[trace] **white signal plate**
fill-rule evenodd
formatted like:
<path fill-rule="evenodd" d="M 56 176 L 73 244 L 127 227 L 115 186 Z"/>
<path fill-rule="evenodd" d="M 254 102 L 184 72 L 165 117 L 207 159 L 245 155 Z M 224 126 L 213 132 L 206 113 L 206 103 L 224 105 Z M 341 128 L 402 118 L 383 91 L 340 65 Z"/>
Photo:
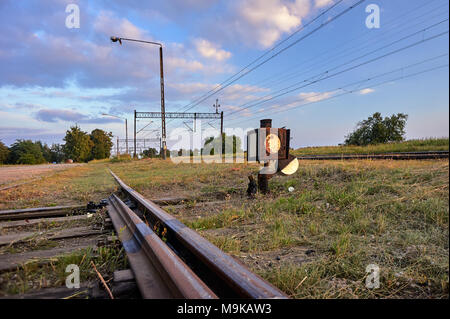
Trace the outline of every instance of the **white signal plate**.
<path fill-rule="evenodd" d="M 295 173 L 298 169 L 299 165 L 298 159 L 296 157 L 295 159 L 291 161 L 288 165 L 281 170 L 281 173 L 285 175 L 291 175 Z"/>

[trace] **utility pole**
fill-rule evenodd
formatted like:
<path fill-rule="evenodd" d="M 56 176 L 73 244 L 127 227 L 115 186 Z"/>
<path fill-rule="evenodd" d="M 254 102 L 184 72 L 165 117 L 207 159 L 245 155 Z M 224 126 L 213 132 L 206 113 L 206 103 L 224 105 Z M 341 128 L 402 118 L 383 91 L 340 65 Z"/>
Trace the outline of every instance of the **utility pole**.
<path fill-rule="evenodd" d="M 220 105 L 218 103 L 218 99 L 216 99 L 216 103 L 214 104 L 213 105 L 213 106 L 216 110 L 216 114 L 218 114 L 218 108 L 220 108 Z"/>
<path fill-rule="evenodd" d="M 136 127 L 136 110 L 134 110 L 134 153 L 133 157 L 135 158 L 137 157 L 136 148 L 136 134 L 137 136 Z M 144 140 L 145 142 L 145 139 Z"/>
<path fill-rule="evenodd" d="M 127 119 L 125 119 L 126 136 L 126 154 L 129 154 L 128 141 L 128 134 L 127 123 Z"/>
<path fill-rule="evenodd" d="M 117 118 L 120 119 L 125 120 L 125 130 L 126 136 L 125 134 L 126 140 L 126 154 L 129 154 L 128 143 L 128 133 L 127 124 L 127 120 L 128 119 L 124 118 L 114 115 L 104 113 L 101 115 L 106 116 Z"/>
<path fill-rule="evenodd" d="M 162 141 L 163 155 L 163 159 L 166 159 L 166 148 L 167 150 L 166 141 L 166 131 L 165 112 L 165 108 L 164 87 L 164 83 L 163 62 L 163 55 L 162 44 L 159 49 L 160 55 L 160 73 L 161 93 L 161 110 L 162 130 Z"/>
<path fill-rule="evenodd" d="M 119 137 L 117 137 L 117 157 L 118 159 L 120 154 L 119 151 Z"/>
<path fill-rule="evenodd" d="M 221 128 L 220 133 L 221 131 L 221 136 L 223 136 L 223 112 L 222 110 L 220 114 L 221 124 Z M 221 106 L 222 105 L 218 104 L 218 99 L 216 99 L 216 103 L 214 104 L 213 105 L 214 109 L 215 107 L 216 113 L 217 114 L 219 113 L 218 110 Z"/>
<path fill-rule="evenodd" d="M 221 111 L 221 136 L 223 136 L 223 111 Z"/>

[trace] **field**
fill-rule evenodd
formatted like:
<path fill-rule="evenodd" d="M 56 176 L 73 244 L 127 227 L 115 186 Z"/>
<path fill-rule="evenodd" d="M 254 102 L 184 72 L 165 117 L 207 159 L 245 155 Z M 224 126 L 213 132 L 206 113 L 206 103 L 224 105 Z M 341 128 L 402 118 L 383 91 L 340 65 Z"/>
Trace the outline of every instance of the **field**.
<path fill-rule="evenodd" d="M 297 173 L 289 177 L 276 177 L 270 180 L 271 193 L 249 201 L 245 196 L 248 174 L 258 172 L 258 166 L 241 164 L 175 164 L 158 160 L 111 162 L 101 162 L 70 168 L 17 187 L 0 192 L 0 209 L 75 204 L 86 204 L 89 200 L 98 201 L 117 189 L 107 169 L 111 168 L 125 182 L 148 198 L 175 197 L 189 198 L 181 205 L 165 207 L 169 212 L 222 249 L 239 259 L 256 272 L 277 286 L 293 298 L 448 298 L 449 280 L 449 160 L 405 161 L 303 161 Z M 380 288 L 370 289 L 365 287 L 366 268 L 371 263 L 380 267 Z M 287 191 L 290 186 L 295 189 L 291 192 Z"/>
<path fill-rule="evenodd" d="M 22 180 L 26 182 L 33 178 L 37 178 L 42 175 L 47 175 L 51 172 L 65 169 L 72 166 L 80 165 L 82 164 L 53 164 L 31 165 L 0 165 L 0 190 L 4 189 L 20 184 Z"/>
<path fill-rule="evenodd" d="M 449 151 L 449 138 L 429 138 L 431 139 L 410 140 L 403 142 L 393 143 L 362 146 L 346 146 L 348 145 L 336 146 L 311 147 L 299 148 L 292 153 L 298 156 L 305 155 L 320 155 L 343 154 L 377 154 L 393 152 L 408 152 L 431 151 Z"/>

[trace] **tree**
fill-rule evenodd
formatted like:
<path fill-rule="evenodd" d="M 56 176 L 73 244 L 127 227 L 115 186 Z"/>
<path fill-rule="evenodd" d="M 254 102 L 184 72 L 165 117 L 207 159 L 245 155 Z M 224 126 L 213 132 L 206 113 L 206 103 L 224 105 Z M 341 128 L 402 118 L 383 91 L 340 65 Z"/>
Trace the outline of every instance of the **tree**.
<path fill-rule="evenodd" d="M 0 140 L 0 164 L 3 164 L 7 162 L 9 152 L 9 148 L 2 142 Z"/>
<path fill-rule="evenodd" d="M 148 149 L 143 151 L 142 153 L 145 158 L 154 158 L 158 156 L 158 153 L 156 149 L 154 148 L 150 148 Z"/>
<path fill-rule="evenodd" d="M 47 144 L 42 144 L 42 142 L 41 141 L 37 141 L 36 144 L 39 145 L 40 148 L 44 158 L 46 162 L 52 162 L 51 150 L 50 149 Z"/>
<path fill-rule="evenodd" d="M 34 143 L 30 140 L 18 140 L 13 144 L 12 144 L 8 158 L 8 162 L 12 164 L 40 164 L 46 162 L 46 161 L 42 153 L 41 147 L 41 143 L 39 142 Z"/>
<path fill-rule="evenodd" d="M 51 158 L 51 162 L 59 163 L 64 161 L 65 159 L 64 149 L 64 145 L 58 144 L 52 144 L 51 149 L 50 147 Z"/>
<path fill-rule="evenodd" d="M 91 152 L 93 145 L 93 143 L 89 135 L 85 132 L 81 131 L 80 127 L 76 126 L 73 126 L 66 132 L 66 136 L 64 138 L 65 144 L 64 151 L 66 158 L 71 159 L 76 162 L 85 162 L 89 160 L 91 156 Z"/>
<path fill-rule="evenodd" d="M 113 146 L 112 138 L 113 136 L 111 132 L 108 133 L 100 129 L 95 129 L 90 133 L 90 138 L 93 144 L 91 152 L 91 159 L 100 159 L 109 158 L 111 154 L 111 149 Z"/>
<path fill-rule="evenodd" d="M 383 143 L 396 142 L 404 140 L 405 128 L 408 115 L 402 113 L 394 114 L 390 117 L 385 117 L 384 120 L 380 112 L 376 112 L 366 120 L 359 122 L 355 131 L 346 136 L 345 145 L 363 145 Z"/>

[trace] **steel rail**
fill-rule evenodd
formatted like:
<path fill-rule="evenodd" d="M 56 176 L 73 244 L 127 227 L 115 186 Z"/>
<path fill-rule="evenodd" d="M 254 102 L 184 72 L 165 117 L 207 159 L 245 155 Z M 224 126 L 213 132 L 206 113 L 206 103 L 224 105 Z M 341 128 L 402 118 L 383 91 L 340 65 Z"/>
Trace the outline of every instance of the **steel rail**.
<path fill-rule="evenodd" d="M 84 206 L 79 205 L 77 206 L 60 206 L 48 207 L 30 208 L 14 210 L 6 210 L 0 211 L 0 221 L 9 220 L 31 219 L 34 218 L 49 217 L 66 216 L 70 211 L 84 209 L 86 208 L 85 204 Z"/>
<path fill-rule="evenodd" d="M 435 152 L 406 152 L 394 153 L 372 154 L 341 154 L 319 155 L 309 155 L 297 156 L 297 160 L 335 160 L 370 159 L 381 159 L 404 160 L 410 160 L 433 159 L 440 159 L 449 158 L 449 151 L 437 151 Z"/>
<path fill-rule="evenodd" d="M 120 186 L 122 190 L 136 205 L 138 210 L 143 213 L 147 220 L 153 225 L 160 225 L 167 229 L 166 244 L 182 258 L 189 266 L 214 292 L 219 298 L 288 298 L 285 294 L 275 287 L 257 275 L 252 272 L 245 266 L 202 237 L 196 232 L 189 228 L 155 204 L 147 199 L 127 185 L 116 175 L 111 170 L 110 172 Z"/>
<path fill-rule="evenodd" d="M 128 207 L 114 194 L 109 197 L 108 212 L 125 250 L 141 294 L 143 298 L 165 298 L 206 299 L 218 298 L 179 257 L 174 252 L 167 248 L 166 244 Z"/>

